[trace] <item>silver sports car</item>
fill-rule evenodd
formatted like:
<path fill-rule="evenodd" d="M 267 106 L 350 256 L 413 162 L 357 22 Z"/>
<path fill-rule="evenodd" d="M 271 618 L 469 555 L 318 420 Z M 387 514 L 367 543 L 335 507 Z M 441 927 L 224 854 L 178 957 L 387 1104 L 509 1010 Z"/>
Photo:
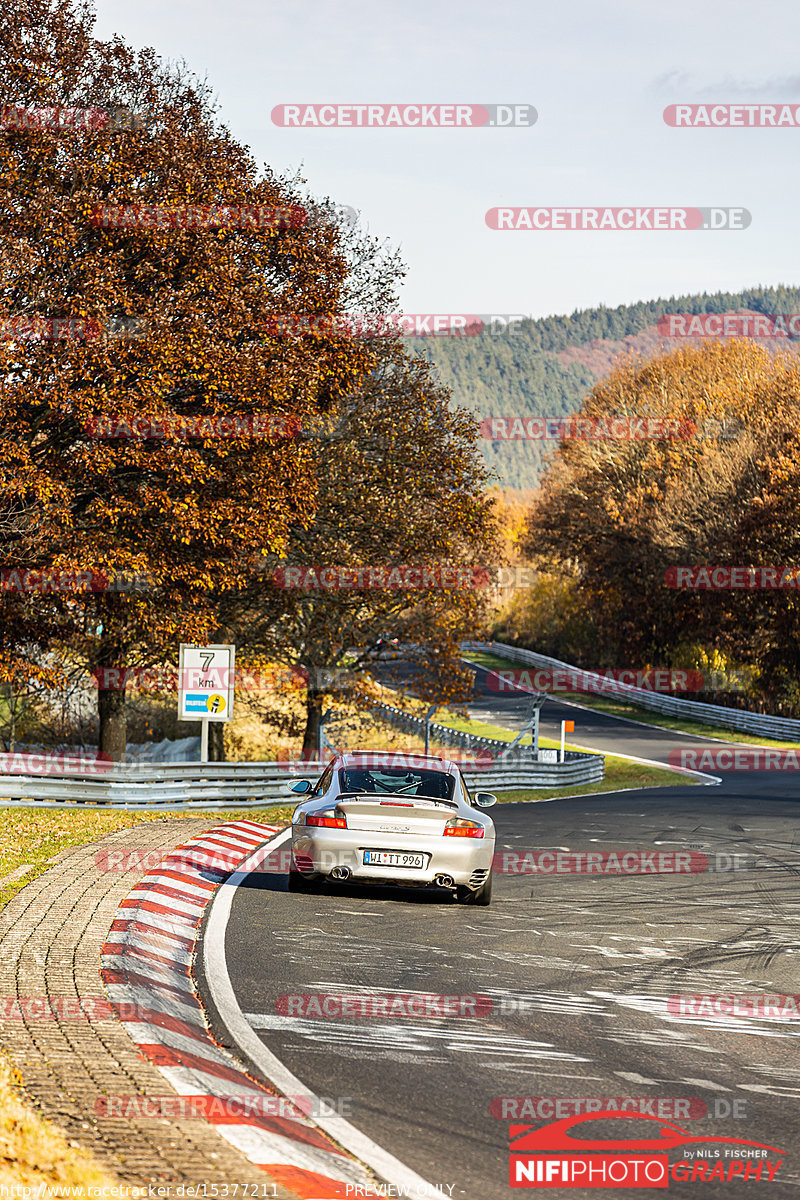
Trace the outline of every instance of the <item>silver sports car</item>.
<path fill-rule="evenodd" d="M 372 882 L 448 889 L 460 902 L 484 906 L 490 904 L 495 833 L 492 821 L 482 810 L 496 803 L 496 796 L 482 791 L 471 797 L 457 765 L 435 756 L 362 751 L 337 755 L 316 783 L 301 779 L 288 784 L 290 791 L 307 796 L 293 812 L 289 888 L 293 891 L 309 891 L 325 880 Z"/>

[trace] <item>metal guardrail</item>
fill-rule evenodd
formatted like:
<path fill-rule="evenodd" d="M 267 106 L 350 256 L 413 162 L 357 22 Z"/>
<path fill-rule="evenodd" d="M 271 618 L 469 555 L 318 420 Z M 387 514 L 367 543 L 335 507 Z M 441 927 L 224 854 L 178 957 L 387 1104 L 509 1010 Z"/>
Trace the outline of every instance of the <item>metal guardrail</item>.
<path fill-rule="evenodd" d="M 327 764 L 326 760 L 271 762 L 106 764 L 89 772 L 59 768 L 57 776 L 48 772 L 44 755 L 42 772 L 0 775 L 0 807 L 69 808 L 163 808 L 200 809 L 263 807 L 300 802 L 285 787 L 293 778 L 316 778 Z M 574 786 L 604 778 L 604 757 L 567 751 L 565 763 L 547 764 L 532 762 L 523 750 L 501 761 L 494 754 L 485 768 L 463 772 L 470 788 L 502 790 L 539 787 Z M 443 726 L 435 727 L 461 740 L 471 738 L 484 749 L 507 747 L 507 743 L 474 737 Z M 412 721 L 419 720 L 397 710 L 393 710 Z"/>
<path fill-rule="evenodd" d="M 599 673 L 586 671 L 556 659 L 525 649 L 496 642 L 485 643 L 465 642 L 461 645 L 462 653 L 479 652 L 490 652 L 514 662 L 541 669 L 555 669 L 579 673 L 588 693 L 608 697 L 627 698 L 641 707 L 667 715 L 692 719 L 708 724 L 787 741 L 800 741 L 800 720 L 778 717 L 661 695 L 650 690 L 616 682 L 610 682 Z M 531 690 L 535 690 L 535 680 L 531 680 Z"/>
<path fill-rule="evenodd" d="M 0 775 L 0 808 L 14 806 L 59 807 L 116 807 L 120 808 L 173 807 L 187 808 L 254 807 L 294 803 L 285 785 L 290 779 L 321 772 L 325 763 L 270 762 L 109 764 L 100 775 L 96 767 L 90 774 L 80 771 L 59 770 L 57 777 L 43 769 L 41 773 Z"/>
<path fill-rule="evenodd" d="M 127 764 L 94 762 L 89 768 L 70 768 L 63 756 L 50 758 L 39 752 L 43 769 L 20 773 L 0 774 L 0 807 L 159 808 L 208 809 L 235 807 L 264 807 L 298 802 L 285 786 L 293 778 L 316 777 L 331 759 L 248 762 L 201 763 L 148 762 Z M 507 741 L 482 737 L 435 723 L 430 726 L 432 736 L 441 744 L 486 752 L 486 762 L 473 770 L 462 770 L 470 788 L 502 790 L 574 786 L 601 781 L 605 775 L 605 758 L 601 755 L 566 750 L 564 762 L 546 763 L 533 760 L 530 746 L 510 750 Z M 382 703 L 372 710 L 395 727 L 424 736 L 426 720 Z"/>
<path fill-rule="evenodd" d="M 602 781 L 605 776 L 605 761 L 603 755 L 582 754 L 582 761 L 566 761 L 562 763 L 538 763 L 534 761 L 523 762 L 513 768 L 496 770 L 490 769 L 473 772 L 464 770 L 463 774 L 471 791 L 480 790 L 502 791 L 524 789 L 534 789 L 578 786 Z"/>

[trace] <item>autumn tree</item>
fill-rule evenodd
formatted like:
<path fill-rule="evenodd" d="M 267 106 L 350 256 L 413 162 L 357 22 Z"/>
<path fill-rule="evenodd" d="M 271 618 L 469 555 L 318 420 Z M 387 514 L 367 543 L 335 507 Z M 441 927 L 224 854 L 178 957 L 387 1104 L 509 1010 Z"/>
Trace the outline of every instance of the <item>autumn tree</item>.
<path fill-rule="evenodd" d="M 124 692 L 104 686 L 108 670 L 138 665 L 174 652 L 179 641 L 207 641 L 217 628 L 216 603 L 221 593 L 246 586 L 253 557 L 286 553 L 295 531 L 311 522 L 317 501 L 314 454 L 295 431 L 335 406 L 373 368 L 369 343 L 335 332 L 314 339 L 283 336 L 273 318 L 297 312 L 331 314 L 368 297 L 379 312 L 395 270 L 368 253 L 355 273 L 341 224 L 324 204 L 309 203 L 298 187 L 261 168 L 215 117 L 212 100 L 201 85 L 148 50 L 135 53 L 119 40 L 96 41 L 88 6 L 23 0 L 4 16 L 0 42 L 0 90 L 5 112 L 126 111 L 137 116 L 127 129 L 101 121 L 5 120 L 0 137 L 0 318 L 13 333 L 22 318 L 86 321 L 83 337 L 18 334 L 0 339 L 0 538 L 3 567 L 134 573 L 150 581 L 143 592 L 103 590 L 2 596 L 5 669 L 41 671 L 42 651 L 54 637 L 72 646 L 99 681 L 100 748 L 116 758 L 125 756 Z M 260 421 L 260 436 L 97 436 L 108 417 L 139 430 L 148 418 L 166 428 L 211 414 Z M 108 332 L 134 319 L 141 337 L 122 339 Z M 114 205 L 126 211 L 122 228 L 107 217 Z"/>
<path fill-rule="evenodd" d="M 343 696 L 366 705 L 370 704 L 370 679 L 381 654 L 379 639 L 399 638 L 418 696 L 439 703 L 466 699 L 471 681 L 459 664 L 459 641 L 480 635 L 500 548 L 493 503 L 486 494 L 486 474 L 478 452 L 476 420 L 463 410 L 448 410 L 449 393 L 438 385 L 427 363 L 409 356 L 398 342 L 387 339 L 379 347 L 380 362 L 369 378 L 350 394 L 335 420 L 318 421 L 305 433 L 318 485 L 314 522 L 291 528 L 285 550 L 265 557 L 262 580 L 237 596 L 228 593 L 226 629 L 243 658 L 256 655 L 303 667 L 308 673 L 304 752 L 314 750 L 325 706 Z M 403 584 L 425 581 L 396 569 L 410 567 L 452 570 L 422 588 Z M 344 586 L 318 586 L 324 567 L 348 568 Z M 385 568 L 388 587 L 374 586 L 369 568 Z M 286 587 L 287 568 L 299 568 L 300 587 Z M 347 683 L 331 682 L 330 674 L 347 665 Z"/>
<path fill-rule="evenodd" d="M 690 564 L 760 565 L 792 561 L 796 553 L 795 449 L 800 400 L 797 369 L 790 359 L 774 358 L 748 341 L 680 351 L 648 361 L 625 364 L 587 396 L 581 416 L 596 419 L 649 417 L 672 423 L 677 436 L 640 440 L 564 440 L 530 514 L 525 549 L 544 568 L 560 569 L 576 580 L 581 609 L 595 630 L 595 665 L 647 663 L 670 665 L 678 648 L 691 638 L 741 655 L 758 644 L 757 627 L 766 620 L 764 664 L 770 653 L 785 657 L 796 616 L 795 596 L 698 591 L 680 592 L 665 586 L 665 571 L 672 566 Z"/>

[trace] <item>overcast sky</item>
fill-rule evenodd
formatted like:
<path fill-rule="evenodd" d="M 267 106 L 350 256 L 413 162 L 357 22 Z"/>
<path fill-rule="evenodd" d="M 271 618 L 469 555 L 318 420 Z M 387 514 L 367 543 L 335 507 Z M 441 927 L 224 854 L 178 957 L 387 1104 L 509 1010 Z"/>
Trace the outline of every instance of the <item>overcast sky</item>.
<path fill-rule="evenodd" d="M 665 106 L 676 103 L 768 103 L 800 105 L 800 5 L 794 0 L 682 0 L 645 5 L 639 0 L 574 0 L 570 3 L 405 0 L 400 4 L 376 0 L 137 0 L 97 0 L 97 36 L 119 35 L 136 47 L 151 45 L 166 59 L 180 59 L 207 79 L 235 136 L 278 172 L 301 170 L 313 191 L 359 210 L 362 225 L 400 249 L 409 270 L 400 300 L 406 313 L 521 313 L 538 316 L 696 291 L 733 290 L 755 285 L 800 284 L 798 259 L 800 128 L 671 128 L 662 119 Z M 485 224 L 488 209 L 501 206 L 743 206 L 753 215 L 748 229 L 728 231 L 494 231 Z M 536 125 L 516 128 L 282 128 L 271 121 L 276 104 L 527 103 L 539 112 Z"/>

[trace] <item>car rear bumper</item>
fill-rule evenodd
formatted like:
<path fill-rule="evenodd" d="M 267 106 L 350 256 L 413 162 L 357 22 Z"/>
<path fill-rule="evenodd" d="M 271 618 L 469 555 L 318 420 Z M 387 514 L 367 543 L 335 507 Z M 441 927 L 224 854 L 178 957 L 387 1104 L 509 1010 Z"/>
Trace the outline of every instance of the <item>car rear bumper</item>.
<path fill-rule="evenodd" d="M 292 830 L 292 851 L 296 865 L 303 873 L 328 875 L 337 867 L 346 867 L 354 879 L 417 884 L 421 886 L 433 884 L 438 876 L 447 875 L 458 885 L 479 886 L 491 869 L 495 840 L 493 836 L 479 839 L 416 835 L 412 836 L 370 831 L 325 829 L 312 831 L 302 825 Z M 424 854 L 428 857 L 423 868 L 364 864 L 364 851 L 369 849 Z"/>

